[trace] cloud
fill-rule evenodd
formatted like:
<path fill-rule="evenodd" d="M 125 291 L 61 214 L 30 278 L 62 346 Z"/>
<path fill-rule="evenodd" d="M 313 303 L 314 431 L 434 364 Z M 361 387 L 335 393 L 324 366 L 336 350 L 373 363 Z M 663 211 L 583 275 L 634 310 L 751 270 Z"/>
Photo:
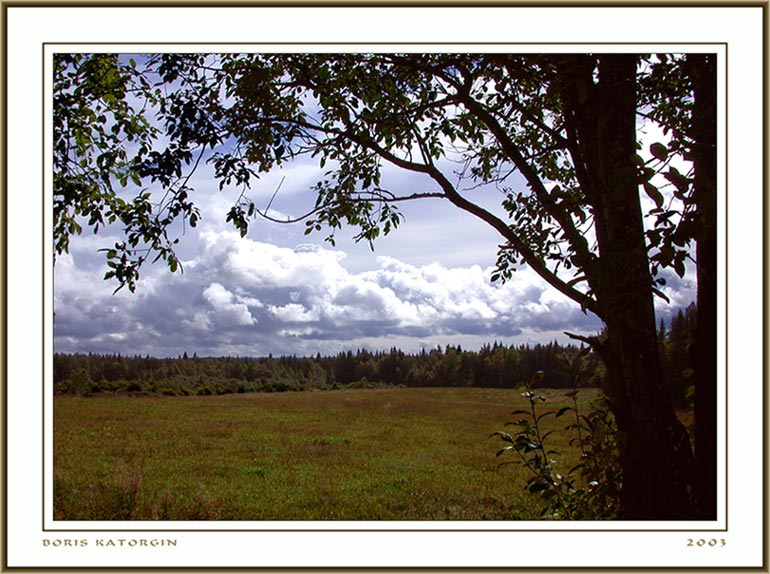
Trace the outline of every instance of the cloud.
<path fill-rule="evenodd" d="M 326 354 L 363 345 L 384 348 L 397 345 L 411 351 L 432 343 L 460 342 L 472 346 L 495 340 L 522 342 L 552 338 L 565 330 L 587 333 L 602 328 L 599 321 L 547 285 L 529 269 L 520 270 L 504 285 L 490 283 L 491 268 L 478 265 L 451 267 L 438 263 L 415 265 L 391 256 L 372 257 L 369 270 L 353 272 L 346 267 L 346 253 L 312 244 L 299 244 L 291 248 L 241 237 L 234 231 L 207 231 L 198 236 L 197 255 L 184 262 L 184 274 L 171 274 L 161 266 L 146 269 L 134 295 L 121 291 L 112 296 L 114 285 L 102 280 L 105 268 L 78 250 L 57 260 L 55 282 L 55 348 L 61 352 L 87 351 L 176 356 L 186 351 L 206 355 Z M 683 301 L 694 286 L 683 283 L 668 288 Z"/>
<path fill-rule="evenodd" d="M 319 318 L 318 313 L 299 304 L 295 303 L 289 303 L 283 306 L 270 305 L 269 310 L 278 321 L 285 323 L 306 323 L 315 321 Z"/>
<path fill-rule="evenodd" d="M 248 305 L 241 301 L 239 301 L 239 297 L 227 290 L 224 286 L 216 282 L 211 284 L 203 290 L 203 297 L 213 310 L 211 314 L 220 322 L 226 326 L 231 324 L 238 325 L 252 325 L 258 322 L 251 314 Z"/>

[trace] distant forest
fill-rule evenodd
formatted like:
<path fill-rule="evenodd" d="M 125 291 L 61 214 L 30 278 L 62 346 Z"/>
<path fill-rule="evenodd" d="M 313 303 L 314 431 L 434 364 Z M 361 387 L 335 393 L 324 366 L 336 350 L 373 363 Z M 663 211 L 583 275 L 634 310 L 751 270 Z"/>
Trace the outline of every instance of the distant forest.
<path fill-rule="evenodd" d="M 604 383 L 604 367 L 596 355 L 574 345 L 562 345 L 555 341 L 546 344 L 507 346 L 497 342 L 485 345 L 476 352 L 449 345 L 409 355 L 396 348 L 385 351 L 373 352 L 363 349 L 341 352 L 334 356 L 297 357 L 290 356 L 250 358 L 238 357 L 198 357 L 195 353 L 174 358 L 90 354 L 54 354 L 54 393 L 84 396 L 103 394 L 121 394 L 171 396 L 340 389 L 345 388 L 418 387 L 473 387 L 510 388 L 519 386 L 537 371 L 544 371 L 545 377 L 537 386 L 551 388 L 602 387 Z M 695 326 L 695 307 L 691 306 L 675 315 L 668 329 L 661 320 L 658 336 L 667 385 L 676 406 L 685 407 L 690 400 L 691 360 L 689 350 Z"/>

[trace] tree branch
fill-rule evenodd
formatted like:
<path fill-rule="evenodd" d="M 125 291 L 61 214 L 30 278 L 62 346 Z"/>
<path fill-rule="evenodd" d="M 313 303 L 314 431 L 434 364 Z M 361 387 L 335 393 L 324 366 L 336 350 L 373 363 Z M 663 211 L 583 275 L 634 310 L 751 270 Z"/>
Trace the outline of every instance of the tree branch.
<path fill-rule="evenodd" d="M 504 221 L 480 206 L 467 200 L 455 190 L 451 183 L 435 166 L 430 166 L 428 173 L 440 186 L 444 191 L 445 196 L 456 206 L 474 215 L 488 224 L 498 231 L 524 259 L 529 266 L 548 283 L 562 293 L 579 304 L 585 309 L 599 315 L 596 304 L 594 299 L 567 284 L 551 271 L 544 263 L 519 237 Z"/>
<path fill-rule="evenodd" d="M 545 187 L 542 180 L 521 152 L 518 147 L 495 117 L 482 105 L 471 97 L 469 93 L 462 93 L 460 97 L 464 105 L 480 119 L 494 135 L 503 150 L 524 177 L 539 201 L 548 213 L 557 221 L 575 253 L 575 262 L 586 271 L 590 278 L 592 274 L 590 268 L 595 257 L 591 252 L 585 238 L 576 227 L 569 213 L 559 206 Z"/>
<path fill-rule="evenodd" d="M 352 126 L 348 125 L 345 130 L 331 127 L 326 127 L 299 120 L 290 120 L 290 122 L 306 129 L 344 137 L 366 149 L 370 150 L 395 166 L 411 171 L 426 174 L 438 183 L 443 192 L 430 197 L 444 197 L 460 208 L 474 215 L 497 230 L 522 256 L 528 265 L 549 284 L 587 310 L 599 315 L 594 299 L 582 292 L 570 286 L 553 273 L 545 264 L 504 221 L 480 206 L 469 201 L 459 194 L 449 180 L 433 163 L 423 164 L 406 160 L 395 155 L 389 150 L 382 147 L 369 137 L 355 132 Z M 262 121 L 271 121 L 271 118 L 262 118 Z M 307 218 L 309 213 L 301 218 Z M 581 235 L 580 240 L 585 241 Z"/>
<path fill-rule="evenodd" d="M 443 191 L 443 195 L 456 206 L 474 215 L 497 230 L 522 256 L 528 265 L 549 284 L 568 297 L 580 304 L 582 308 L 599 315 L 595 300 L 589 296 L 567 284 L 551 271 L 544 263 L 521 239 L 504 221 L 480 206 L 465 199 L 455 188 L 442 172 L 431 162 L 427 164 L 421 164 L 404 160 L 399 158 L 370 139 L 353 132 L 351 128 L 344 133 L 354 142 L 373 151 L 388 161 L 399 167 L 409 170 L 427 174 L 436 182 Z M 580 239 L 585 242 L 581 234 Z"/>
<path fill-rule="evenodd" d="M 564 331 L 564 334 L 568 336 L 569 338 L 581 341 L 586 343 L 593 348 L 601 345 L 601 339 L 597 336 L 584 336 Z"/>

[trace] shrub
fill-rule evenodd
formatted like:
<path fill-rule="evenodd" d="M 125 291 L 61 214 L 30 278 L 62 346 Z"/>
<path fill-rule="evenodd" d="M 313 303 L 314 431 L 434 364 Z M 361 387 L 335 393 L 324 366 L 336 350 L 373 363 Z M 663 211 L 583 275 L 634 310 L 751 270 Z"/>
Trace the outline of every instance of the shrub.
<path fill-rule="evenodd" d="M 143 390 L 141 383 L 138 381 L 134 380 L 134 381 L 129 382 L 127 386 L 126 387 L 126 391 L 131 392 L 139 392 Z"/>
<path fill-rule="evenodd" d="M 587 414 L 581 413 L 578 406 L 579 390 L 575 389 L 566 395 L 572 400 L 572 406 L 541 412 L 538 406 L 547 400 L 545 396 L 533 392 L 533 386 L 543 380 L 544 373 L 540 370 L 534 374 L 522 394 L 529 402 L 529 409 L 518 409 L 511 414 L 524 416 L 506 425 L 515 425 L 519 430 L 515 434 L 499 431 L 492 433 L 506 443 L 498 452 L 497 457 L 512 451 L 520 460 L 502 463 L 499 467 L 509 464 L 523 464 L 531 474 L 526 486 L 529 492 L 540 497 L 543 504 L 541 517 L 556 519 L 612 519 L 617 517 L 619 512 L 619 495 L 622 478 L 618 456 L 619 436 L 614 424 L 614 419 L 608 410 L 596 409 Z M 560 454 L 549 447 L 547 439 L 556 432 L 568 432 L 571 436 L 569 444 L 580 449 L 580 462 L 563 475 L 556 471 L 554 457 Z M 542 423 L 547 416 L 562 417 L 570 413 L 572 421 L 561 429 L 556 429 L 545 432 Z"/>

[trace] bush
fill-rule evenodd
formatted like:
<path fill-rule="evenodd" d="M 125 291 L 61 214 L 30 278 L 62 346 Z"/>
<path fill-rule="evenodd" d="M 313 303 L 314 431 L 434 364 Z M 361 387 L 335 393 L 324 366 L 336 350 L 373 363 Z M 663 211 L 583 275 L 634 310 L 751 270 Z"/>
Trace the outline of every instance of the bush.
<path fill-rule="evenodd" d="M 544 373 L 538 370 L 532 377 L 522 394 L 529 401 L 529 409 L 516 410 L 512 414 L 525 416 L 507 424 L 517 426 L 519 430 L 515 434 L 499 431 L 492 433 L 506 443 L 497 455 L 512 452 L 519 457 L 519 461 L 505 462 L 498 466 L 509 464 L 523 464 L 530 472 L 527 488 L 529 492 L 540 497 L 543 504 L 541 517 L 556 519 L 588 519 L 593 520 L 617 518 L 620 509 L 619 496 L 622 478 L 619 460 L 619 436 L 614 424 L 614 419 L 608 410 L 598 409 L 583 415 L 578 408 L 578 389 L 565 395 L 572 399 L 572 405 L 555 411 L 540 412 L 537 406 L 546 401 L 546 397 L 533 392 L 533 386 L 542 380 Z M 570 414 L 571 422 L 561 430 L 572 434 L 568 444 L 580 448 L 580 462 L 564 475 L 555 471 L 553 457 L 560 453 L 549 448 L 547 438 L 558 430 L 544 432 L 542 422 L 548 415 L 557 418 Z"/>
<path fill-rule="evenodd" d="M 144 389 L 143 388 L 140 382 L 135 380 L 130 382 L 129 382 L 125 390 L 129 392 L 140 392 Z"/>
<path fill-rule="evenodd" d="M 296 383 L 283 380 L 276 381 L 264 384 L 262 390 L 265 392 L 289 392 L 294 391 L 301 390 Z"/>

